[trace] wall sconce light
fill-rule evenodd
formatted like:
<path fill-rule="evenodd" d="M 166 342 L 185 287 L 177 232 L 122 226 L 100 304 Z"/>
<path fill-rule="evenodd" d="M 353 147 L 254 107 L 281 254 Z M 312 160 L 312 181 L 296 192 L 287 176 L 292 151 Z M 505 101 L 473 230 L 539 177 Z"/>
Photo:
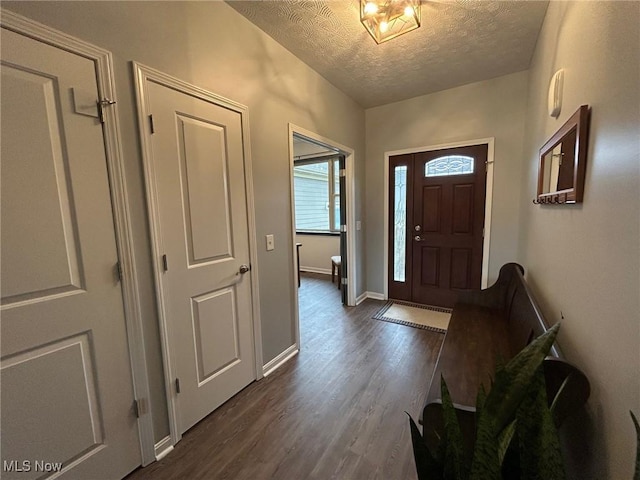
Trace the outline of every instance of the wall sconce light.
<path fill-rule="evenodd" d="M 360 18 L 362 23 L 373 38 L 379 44 L 392 39 L 398 36 L 418 28 L 420 25 L 420 0 L 360 0 Z"/>
<path fill-rule="evenodd" d="M 563 80 L 564 76 L 563 69 L 559 69 L 553 76 L 549 85 L 548 98 L 548 109 L 550 117 L 558 118 L 562 107 L 563 85 Z"/>

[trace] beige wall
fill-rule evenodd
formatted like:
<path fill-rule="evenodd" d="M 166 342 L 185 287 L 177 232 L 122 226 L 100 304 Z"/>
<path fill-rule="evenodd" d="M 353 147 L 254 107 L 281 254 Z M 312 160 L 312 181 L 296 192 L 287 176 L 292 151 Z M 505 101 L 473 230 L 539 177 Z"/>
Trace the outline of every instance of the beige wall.
<path fill-rule="evenodd" d="M 331 269 L 331 264 L 330 257 L 340 255 L 340 236 L 314 235 L 296 234 L 296 242 L 302 243 L 300 250 L 300 266 L 303 271 L 315 271 L 319 273 L 330 273 Z"/>
<path fill-rule="evenodd" d="M 363 166 L 358 164 L 364 153 L 364 112 L 359 106 L 226 4 L 219 2 L 2 2 L 4 7 L 109 50 L 113 53 L 127 180 L 127 189 L 131 205 L 145 329 L 145 341 L 152 384 L 152 404 L 156 441 L 168 433 L 160 354 L 142 171 L 135 112 L 134 94 L 130 61 L 135 60 L 248 106 L 250 113 L 250 129 L 254 176 L 259 258 L 260 301 L 262 322 L 264 362 L 268 362 L 294 343 L 293 254 L 289 176 L 288 122 L 355 149 L 356 178 L 362 178 Z M 265 234 L 275 234 L 276 250 L 267 253 L 264 247 Z M 362 185 L 356 180 L 356 205 L 360 209 Z M 363 251 L 362 240 L 359 236 L 357 251 Z M 364 290 L 362 284 L 357 287 L 358 294 Z"/>
<path fill-rule="evenodd" d="M 586 417 L 579 419 L 582 432 L 588 432 L 585 445 L 572 439 L 587 461 L 577 459 L 573 479 L 631 479 L 635 444 L 629 410 L 640 413 L 640 257 L 639 253 L 640 159 L 640 35 L 640 2 L 551 2 L 537 46 L 530 72 L 525 155 L 527 163 L 522 182 L 520 260 L 528 271 L 528 280 L 533 285 L 547 318 L 555 322 L 564 314 L 559 341 L 566 356 L 584 370 L 591 381 L 592 392 Z M 592 106 L 592 115 L 584 203 L 576 206 L 546 207 L 532 205 L 537 179 L 538 149 L 582 103 Z M 564 67 L 564 105 L 557 121 L 547 115 L 547 90 L 552 73 Z"/>
<path fill-rule="evenodd" d="M 132 210 L 148 360 L 152 384 L 156 440 L 167 434 L 162 376 L 144 192 L 130 63 L 134 59 L 249 106 L 256 200 L 264 358 L 266 363 L 293 343 L 293 267 L 290 210 L 288 121 L 356 150 L 356 219 L 364 218 L 363 231 L 358 233 L 356 251 L 366 251 L 367 265 L 359 257 L 357 294 L 383 291 L 383 152 L 495 136 L 495 171 L 490 276 L 493 280 L 500 265 L 515 258 L 522 263 L 550 321 L 564 314 L 560 343 L 566 355 L 587 372 L 593 387 L 586 424 L 591 430 L 585 450 L 593 464 L 585 464 L 576 478 L 630 478 L 634 448 L 633 431 L 627 410 L 640 411 L 640 295 L 639 214 L 639 109 L 638 32 L 640 4 L 612 2 L 551 2 L 530 72 L 522 72 L 367 110 L 365 114 L 355 103 L 222 2 L 4 2 L 2 6 L 113 51 L 129 198 Z M 538 148 L 582 102 L 594 107 L 584 205 L 553 208 L 533 206 Z M 546 116 L 546 89 L 553 70 L 565 67 L 565 103 L 559 120 Z M 276 251 L 264 251 L 264 234 L 276 234 Z"/>
<path fill-rule="evenodd" d="M 513 74 L 366 110 L 366 223 L 367 291 L 382 293 L 384 288 L 383 273 L 384 251 L 383 244 L 384 200 L 384 153 L 390 151 L 443 144 L 490 137 L 495 137 L 495 151 L 493 205 L 490 253 L 489 284 L 493 283 L 501 266 L 505 263 L 515 259 L 517 247 L 517 222 L 519 195 L 519 180 L 522 170 L 522 153 L 527 81 L 527 71 Z"/>

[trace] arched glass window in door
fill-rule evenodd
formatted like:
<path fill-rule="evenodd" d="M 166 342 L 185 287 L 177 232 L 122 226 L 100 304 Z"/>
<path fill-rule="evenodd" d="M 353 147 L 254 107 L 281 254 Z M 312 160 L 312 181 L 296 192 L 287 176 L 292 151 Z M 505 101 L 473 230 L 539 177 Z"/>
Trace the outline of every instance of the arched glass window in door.
<path fill-rule="evenodd" d="M 450 155 L 434 159 L 426 163 L 425 168 L 425 177 L 473 174 L 474 172 L 474 158 L 472 157 L 459 155 Z"/>

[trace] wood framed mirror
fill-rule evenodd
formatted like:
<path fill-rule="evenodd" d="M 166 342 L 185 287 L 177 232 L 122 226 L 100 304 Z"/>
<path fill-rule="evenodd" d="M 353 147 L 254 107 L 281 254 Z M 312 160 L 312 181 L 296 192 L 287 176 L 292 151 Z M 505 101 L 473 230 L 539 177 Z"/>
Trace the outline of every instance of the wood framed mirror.
<path fill-rule="evenodd" d="M 537 198 L 533 203 L 556 204 L 570 204 L 582 202 L 583 198 L 587 152 L 590 109 L 588 105 L 582 105 L 545 144 L 540 150 Z"/>

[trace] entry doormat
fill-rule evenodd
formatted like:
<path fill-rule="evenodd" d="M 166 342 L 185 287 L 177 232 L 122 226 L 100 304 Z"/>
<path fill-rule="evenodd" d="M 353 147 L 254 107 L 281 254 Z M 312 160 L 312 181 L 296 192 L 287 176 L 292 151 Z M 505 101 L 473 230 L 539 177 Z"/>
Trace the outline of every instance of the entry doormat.
<path fill-rule="evenodd" d="M 372 318 L 385 321 L 441 333 L 446 333 L 452 310 L 446 308 L 395 301 L 389 301 L 379 310 L 374 314 Z"/>

